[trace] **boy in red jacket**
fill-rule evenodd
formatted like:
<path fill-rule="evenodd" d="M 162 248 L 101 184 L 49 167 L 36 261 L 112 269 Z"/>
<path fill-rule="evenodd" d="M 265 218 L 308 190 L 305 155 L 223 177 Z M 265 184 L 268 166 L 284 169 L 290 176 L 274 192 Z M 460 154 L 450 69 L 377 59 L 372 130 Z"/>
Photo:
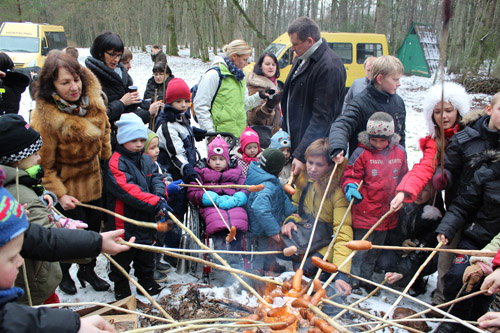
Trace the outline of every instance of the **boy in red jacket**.
<path fill-rule="evenodd" d="M 401 179 L 408 170 L 405 150 L 399 143 L 400 136 L 394 133 L 394 121 L 390 114 L 383 112 L 376 112 L 369 119 L 367 123 L 367 130 L 359 134 L 359 143 L 357 148 L 349 159 L 342 180 L 341 184 L 348 201 L 354 198 L 355 204 L 352 208 L 352 215 L 354 235 L 355 240 L 362 239 L 367 232 L 390 208 L 390 203 L 395 194 L 395 190 Z M 353 274 L 370 280 L 379 254 L 379 250 L 360 251 L 353 259 L 351 270 Z M 383 245 L 388 230 L 394 229 L 397 225 L 398 218 L 397 214 L 391 214 L 381 223 L 367 239 L 377 245 Z M 361 284 L 367 291 L 374 289 L 369 285 Z M 363 179 L 363 185 L 358 193 L 358 185 Z"/>

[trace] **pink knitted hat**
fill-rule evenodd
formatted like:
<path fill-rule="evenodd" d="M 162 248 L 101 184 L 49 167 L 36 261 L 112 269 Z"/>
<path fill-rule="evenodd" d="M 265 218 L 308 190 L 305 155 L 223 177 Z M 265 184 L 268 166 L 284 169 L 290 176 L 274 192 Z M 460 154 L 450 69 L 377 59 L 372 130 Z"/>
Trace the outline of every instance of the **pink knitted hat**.
<path fill-rule="evenodd" d="M 208 145 L 208 159 L 215 155 L 219 155 L 224 157 L 229 164 L 229 146 L 225 140 L 219 135 Z"/>
<path fill-rule="evenodd" d="M 258 150 L 260 153 L 260 148 L 259 137 L 257 133 L 252 129 L 248 126 L 247 126 L 241 135 L 240 140 L 240 147 L 237 152 L 244 153 L 245 148 L 248 144 L 252 143 L 256 143 L 258 146 Z"/>

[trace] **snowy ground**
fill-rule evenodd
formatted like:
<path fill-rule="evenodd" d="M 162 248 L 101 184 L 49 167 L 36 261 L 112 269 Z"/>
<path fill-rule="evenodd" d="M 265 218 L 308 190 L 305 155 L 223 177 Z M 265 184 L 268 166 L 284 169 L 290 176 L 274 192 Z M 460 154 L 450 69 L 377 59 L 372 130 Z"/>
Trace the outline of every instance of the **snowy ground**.
<path fill-rule="evenodd" d="M 406 132 L 406 143 L 408 154 L 408 159 L 410 167 L 420 159 L 421 155 L 418 145 L 418 139 L 426 134 L 421 105 L 424 92 L 432 85 L 432 79 L 413 76 L 409 77 L 404 76 L 398 92 L 405 101 L 407 113 Z M 168 57 L 168 62 L 174 75 L 187 81 L 189 86 L 196 84 L 203 73 L 210 67 L 210 63 L 204 63 L 197 59 L 189 58 L 189 50 L 182 49 L 179 57 Z M 234 287 L 228 288 L 224 274 L 216 273 L 213 283 L 215 287 L 211 289 L 205 289 L 204 292 L 216 298 L 221 297 L 228 297 L 238 302 L 251 306 L 255 306 L 257 302 L 254 296 L 249 298 L 249 294 Z M 134 52 L 134 57 L 130 74 L 142 95 L 146 86 L 147 81 L 152 75 L 152 62 L 148 53 Z M 82 289 L 77 281 L 78 293 L 73 296 L 69 296 L 58 290 L 62 302 L 80 302 L 91 301 L 110 302 L 114 300 L 113 291 L 96 292 L 89 286 Z M 387 311 L 396 298 L 393 294 L 383 291 L 379 297 L 373 297 L 362 306 L 371 309 L 378 315 L 383 311 Z M 169 273 L 167 285 L 201 282 L 201 269 L 195 274 L 178 274 L 174 271 Z M 34 103 L 30 100 L 28 93 L 24 93 L 21 102 L 21 113 L 28 121 L 29 117 L 29 110 L 34 107 Z M 107 280 L 107 263 L 105 258 L 101 256 L 98 259 L 98 266 L 96 270 L 99 276 Z M 430 304 L 430 293 L 435 285 L 435 276 L 432 276 L 429 281 L 427 293 L 419 298 Z M 487 95 L 474 95 L 474 108 L 484 107 Z M 89 49 L 79 49 L 80 54 L 79 61 L 83 64 L 85 59 L 89 54 Z M 423 308 L 405 300 L 400 304 L 417 310 Z M 361 296 L 354 295 L 347 298 L 350 303 Z M 71 272 L 76 282 L 76 265 L 74 265 Z M 165 288 L 161 296 L 169 294 L 169 289 Z M 206 149 L 200 145 L 201 152 L 206 154 Z M 146 298 L 139 296 L 140 301 L 147 302 Z M 281 278 L 288 277 L 291 273 L 285 273 Z"/>

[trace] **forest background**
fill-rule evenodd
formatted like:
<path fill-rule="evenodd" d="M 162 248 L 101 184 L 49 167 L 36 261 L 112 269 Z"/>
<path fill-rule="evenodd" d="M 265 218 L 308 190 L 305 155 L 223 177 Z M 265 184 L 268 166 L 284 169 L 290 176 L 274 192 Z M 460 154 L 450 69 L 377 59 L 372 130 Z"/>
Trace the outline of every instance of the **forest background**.
<path fill-rule="evenodd" d="M 96 35 L 105 30 L 117 32 L 122 38 L 126 46 L 135 46 L 146 50 L 145 46 L 155 44 L 166 45 L 167 55 L 177 55 L 178 47 L 189 47 L 191 56 L 207 61 L 209 48 L 221 49 L 223 45 L 234 39 L 243 38 L 255 49 L 255 54 L 259 55 L 275 38 L 287 31 L 288 24 L 299 16 L 309 16 L 318 22 L 322 31 L 337 32 L 372 32 L 386 34 L 391 54 L 396 54 L 413 22 L 431 23 L 440 39 L 442 29 L 441 0 L 149 0 L 135 1 L 113 0 L 0 0 L 0 23 L 6 21 L 19 21 L 44 22 L 65 26 L 69 45 L 80 47 L 89 47 Z M 500 79 L 500 5 L 497 0 L 452 0 L 453 15 L 449 27 L 447 42 L 447 65 L 449 73 L 480 74 Z"/>

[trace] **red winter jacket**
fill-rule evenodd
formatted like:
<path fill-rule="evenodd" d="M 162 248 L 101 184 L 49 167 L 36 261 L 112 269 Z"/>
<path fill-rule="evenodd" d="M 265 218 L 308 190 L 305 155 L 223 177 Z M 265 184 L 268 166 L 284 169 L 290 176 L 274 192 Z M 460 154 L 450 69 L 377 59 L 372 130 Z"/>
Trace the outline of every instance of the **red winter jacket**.
<path fill-rule="evenodd" d="M 500 267 L 500 250 L 499 250 L 493 260 L 492 264 L 493 264 L 492 266 L 493 270 L 494 270 L 499 267 Z"/>
<path fill-rule="evenodd" d="M 363 195 L 363 199 L 359 204 L 353 205 L 352 212 L 353 228 L 364 229 L 370 229 L 386 212 L 390 210 L 390 202 L 394 198 L 396 187 L 402 178 L 408 171 L 405 149 L 399 144 L 399 135 L 395 134 L 389 146 L 381 151 L 376 150 L 369 142 L 367 133 L 362 131 L 359 135 L 359 144 L 357 148 L 349 159 L 342 180 L 341 185 L 344 190 L 347 184 L 354 183 L 358 184 L 362 180 L 364 181 L 359 192 Z M 397 226 L 398 218 L 397 214 L 390 214 L 375 230 L 380 231 L 384 231 L 393 229 Z"/>
<path fill-rule="evenodd" d="M 418 195 L 432 178 L 436 169 L 438 161 L 436 161 L 437 147 L 435 140 L 429 136 L 419 139 L 420 147 L 423 153 L 423 156 L 418 163 L 414 165 L 412 169 L 405 175 L 397 187 L 396 192 L 405 192 L 405 197 L 404 202 L 410 203 L 415 201 Z"/>

